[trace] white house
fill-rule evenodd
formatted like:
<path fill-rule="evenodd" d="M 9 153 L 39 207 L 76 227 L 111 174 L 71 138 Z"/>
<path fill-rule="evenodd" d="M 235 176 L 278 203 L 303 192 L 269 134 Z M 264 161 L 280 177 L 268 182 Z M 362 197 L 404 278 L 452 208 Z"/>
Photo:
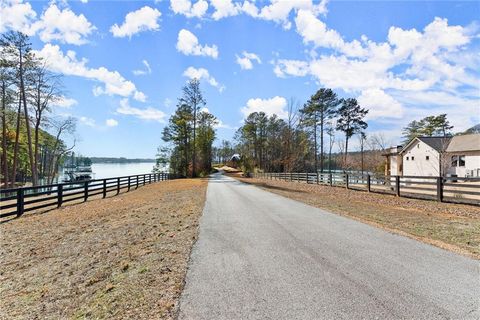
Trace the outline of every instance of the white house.
<path fill-rule="evenodd" d="M 451 137 L 417 137 L 411 140 L 405 147 L 399 146 L 391 148 L 384 155 L 386 157 L 385 175 L 413 176 L 437 176 L 455 175 L 459 177 L 480 177 L 480 134 L 470 134 Z"/>
<path fill-rule="evenodd" d="M 453 137 L 448 146 L 446 152 L 450 161 L 447 173 L 451 175 L 455 175 L 459 177 L 480 177 L 480 134 L 472 134 Z"/>

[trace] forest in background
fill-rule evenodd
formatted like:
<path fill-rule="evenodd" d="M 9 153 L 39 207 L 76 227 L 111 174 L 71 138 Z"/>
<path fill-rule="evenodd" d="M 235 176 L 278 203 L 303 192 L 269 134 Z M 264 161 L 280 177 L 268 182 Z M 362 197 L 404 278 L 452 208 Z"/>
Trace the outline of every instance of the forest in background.
<path fill-rule="evenodd" d="M 55 117 L 52 112 L 53 105 L 60 103 L 65 99 L 60 75 L 49 72 L 47 62 L 36 57 L 32 52 L 29 37 L 23 33 L 11 31 L 0 35 L 0 79 L 1 135 L 0 160 L 1 183 L 2 187 L 14 187 L 30 181 L 35 187 L 42 181 L 46 183 L 52 183 L 57 173 L 59 165 L 64 161 L 65 157 L 75 145 L 74 135 L 76 126 L 76 119 L 69 117 Z M 74 142 L 70 145 L 65 144 L 65 139 L 69 135 Z"/>
<path fill-rule="evenodd" d="M 365 119 L 368 113 L 368 106 L 362 108 L 354 98 L 341 98 L 330 88 L 320 88 L 306 103 L 301 104 L 294 99 L 290 100 L 287 107 L 287 116 L 281 119 L 276 115 L 268 116 L 263 112 L 254 112 L 247 116 L 243 124 L 237 131 L 232 141 L 223 140 L 214 150 L 214 161 L 218 163 L 228 163 L 233 154 L 238 154 L 241 160 L 236 163 L 245 172 L 252 172 L 258 170 L 265 172 L 313 172 L 348 171 L 368 172 L 375 174 L 385 174 L 385 150 L 391 146 L 391 142 L 382 133 L 367 134 L 368 124 Z M 428 116 L 422 119 L 411 121 L 402 131 L 403 144 L 418 136 L 451 136 L 453 127 L 449 122 L 446 114 Z M 356 139 L 356 150 L 351 151 L 352 139 Z"/>

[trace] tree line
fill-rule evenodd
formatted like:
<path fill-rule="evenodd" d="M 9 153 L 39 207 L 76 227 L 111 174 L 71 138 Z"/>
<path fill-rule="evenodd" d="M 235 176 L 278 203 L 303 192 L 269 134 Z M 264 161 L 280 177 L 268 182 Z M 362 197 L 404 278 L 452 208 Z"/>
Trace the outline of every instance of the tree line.
<path fill-rule="evenodd" d="M 202 176 L 211 172 L 212 168 L 213 148 L 212 146 L 216 136 L 215 127 L 218 122 L 215 116 L 208 112 L 206 108 L 206 101 L 200 88 L 200 81 L 197 79 L 191 79 L 182 89 L 182 95 L 178 100 L 175 112 L 170 118 L 162 133 L 162 139 L 166 144 L 159 148 L 157 156 L 157 170 L 162 167 L 168 164 L 171 172 L 178 176 L 189 177 L 193 177 Z"/>
<path fill-rule="evenodd" d="M 294 98 L 290 100 L 287 107 L 287 115 L 283 120 L 276 115 L 268 116 L 263 112 L 254 112 L 247 116 L 243 124 L 237 131 L 234 138 L 236 142 L 235 149 L 242 157 L 242 162 L 246 170 L 250 171 L 256 168 L 266 171 L 282 172 L 303 171 L 311 170 L 323 172 L 341 168 L 346 169 L 353 166 L 348 156 L 349 147 L 352 137 L 358 135 L 363 142 L 366 138 L 365 130 L 369 126 L 365 120 L 368 110 L 360 106 L 356 98 L 341 98 L 332 90 L 328 88 L 321 88 L 300 108 Z M 336 143 L 341 152 L 335 154 L 335 160 L 332 153 Z M 219 152 L 223 152 L 221 147 Z"/>
<path fill-rule="evenodd" d="M 52 183 L 57 173 L 58 167 L 73 146 L 67 146 L 63 140 L 65 136 L 73 134 L 75 130 L 76 122 L 74 118 L 57 118 L 52 115 L 52 106 L 63 98 L 62 85 L 60 76 L 49 71 L 47 67 L 47 62 L 37 57 L 33 54 L 30 41 L 28 36 L 20 32 L 10 31 L 0 35 L 0 85 L 1 119 L 2 126 L 1 135 L 1 175 L 3 187 L 14 187 L 18 181 L 24 181 L 28 176 L 34 186 L 39 184 L 40 179 L 46 179 L 48 183 Z"/>

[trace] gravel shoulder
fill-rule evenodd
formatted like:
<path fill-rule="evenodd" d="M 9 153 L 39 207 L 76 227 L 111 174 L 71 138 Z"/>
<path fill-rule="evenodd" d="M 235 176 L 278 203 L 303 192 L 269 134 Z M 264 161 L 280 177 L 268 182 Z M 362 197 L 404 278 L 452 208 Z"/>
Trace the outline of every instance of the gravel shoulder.
<path fill-rule="evenodd" d="M 197 237 L 199 219 L 204 206 L 207 180 L 182 179 L 148 185 L 137 190 L 102 200 L 96 200 L 43 213 L 27 215 L 0 225 L 0 294 L 2 301 L 0 319 L 97 319 L 101 318 L 118 319 L 132 318 L 137 319 L 173 319 L 176 315 L 179 297 L 183 287 L 190 250 Z"/>
<path fill-rule="evenodd" d="M 244 178 L 237 174 L 227 174 L 249 184 L 255 185 L 263 189 L 322 209 L 367 223 L 383 229 L 419 240 L 448 250 L 475 258 L 480 260 L 480 207 L 404 198 L 387 195 L 351 190 L 339 187 L 320 186 L 310 184 L 250 178 Z"/>

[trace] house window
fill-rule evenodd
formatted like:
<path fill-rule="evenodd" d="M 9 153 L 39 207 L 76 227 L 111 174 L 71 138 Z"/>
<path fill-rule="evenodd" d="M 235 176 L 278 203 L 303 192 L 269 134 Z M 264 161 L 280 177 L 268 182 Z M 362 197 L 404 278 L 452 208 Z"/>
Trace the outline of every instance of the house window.
<path fill-rule="evenodd" d="M 412 156 L 411 158 L 412 162 L 414 160 L 414 156 Z"/>
<path fill-rule="evenodd" d="M 421 147 L 420 146 L 420 144 L 417 144 L 417 148 Z"/>
<path fill-rule="evenodd" d="M 452 156 L 451 159 L 451 166 L 453 167 L 457 167 L 458 165 L 458 156 Z"/>
<path fill-rule="evenodd" d="M 465 155 L 461 155 L 459 156 L 458 157 L 458 166 L 460 167 L 464 167 L 465 165 Z"/>
<path fill-rule="evenodd" d="M 426 156 L 426 160 L 429 160 L 429 156 Z"/>
<path fill-rule="evenodd" d="M 408 155 L 406 158 L 407 162 L 409 159 Z"/>

